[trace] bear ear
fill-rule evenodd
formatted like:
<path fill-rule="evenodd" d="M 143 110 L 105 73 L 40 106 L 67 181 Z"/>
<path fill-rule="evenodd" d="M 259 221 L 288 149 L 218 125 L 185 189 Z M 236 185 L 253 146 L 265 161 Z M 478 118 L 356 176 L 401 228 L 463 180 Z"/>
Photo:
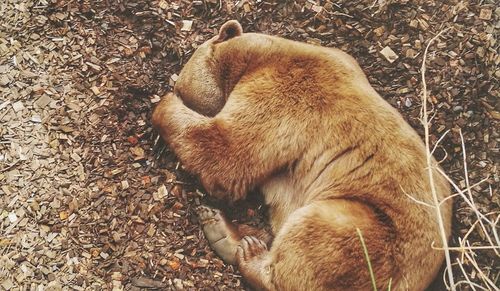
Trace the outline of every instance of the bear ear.
<path fill-rule="evenodd" d="M 217 43 L 225 41 L 238 36 L 242 35 L 243 31 L 241 24 L 236 20 L 230 20 L 223 24 L 219 31 L 218 37 L 216 38 L 215 43 Z"/>

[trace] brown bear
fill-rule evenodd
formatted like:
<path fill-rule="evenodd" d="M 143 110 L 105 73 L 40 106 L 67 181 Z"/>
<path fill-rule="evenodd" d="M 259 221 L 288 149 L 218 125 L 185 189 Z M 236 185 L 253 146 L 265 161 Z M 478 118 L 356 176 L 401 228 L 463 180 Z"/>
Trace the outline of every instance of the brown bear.
<path fill-rule="evenodd" d="M 364 239 L 378 290 L 387 290 L 390 284 L 392 290 L 424 290 L 436 275 L 443 261 L 444 252 L 432 249 L 432 243 L 439 247 L 441 239 L 435 209 L 414 201 L 433 204 L 426 162 L 426 149 L 418 135 L 393 108 L 373 89 L 356 61 L 341 50 L 306 44 L 264 34 L 244 33 L 238 21 L 229 21 L 221 27 L 219 34 L 199 47 L 182 70 L 173 92 L 164 97 L 153 113 L 153 124 L 187 169 L 198 176 L 209 194 L 232 201 L 245 198 L 250 189 L 260 189 L 269 207 L 273 239 L 261 230 L 230 224 L 219 210 L 201 206 L 199 213 L 206 237 L 215 251 L 227 262 L 237 264 L 244 278 L 255 288 L 262 290 L 371 290 L 372 282 L 360 237 Z M 434 169 L 434 180 L 440 202 L 450 195 L 450 188 L 445 179 Z M 440 205 L 447 237 L 451 222 L 451 204 L 449 199 Z M 433 159 L 433 167 L 439 167 Z"/>

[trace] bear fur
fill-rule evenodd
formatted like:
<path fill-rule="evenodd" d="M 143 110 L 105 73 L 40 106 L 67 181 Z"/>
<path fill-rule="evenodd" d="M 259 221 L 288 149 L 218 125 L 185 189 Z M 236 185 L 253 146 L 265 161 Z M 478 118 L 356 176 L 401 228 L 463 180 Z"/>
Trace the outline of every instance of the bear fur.
<path fill-rule="evenodd" d="M 238 21 L 229 21 L 221 27 L 219 34 L 199 47 L 181 72 L 173 92 L 163 98 L 153 113 L 153 124 L 186 168 L 197 175 L 209 194 L 232 201 L 243 199 L 252 188 L 262 191 L 269 208 L 274 239 L 270 242 L 251 236 L 227 222 L 219 212 L 212 215 L 220 224 L 214 226 L 226 244 L 215 249 L 227 261 L 238 265 L 245 279 L 256 289 L 269 290 L 370 290 L 372 285 L 358 231 L 363 235 L 379 290 L 387 290 L 390 281 L 392 290 L 424 290 L 438 273 L 445 253 L 430 246 L 440 246 L 441 239 L 435 209 L 414 200 L 433 205 L 426 162 L 426 148 L 418 135 L 395 109 L 388 104 L 371 86 L 362 70 L 353 58 L 340 50 L 307 44 L 269 35 L 243 32 Z M 435 169 L 434 180 L 440 202 L 451 194 L 446 180 Z M 447 236 L 451 227 L 451 198 L 440 205 Z M 214 230 L 206 229 L 207 237 L 214 234 Z"/>

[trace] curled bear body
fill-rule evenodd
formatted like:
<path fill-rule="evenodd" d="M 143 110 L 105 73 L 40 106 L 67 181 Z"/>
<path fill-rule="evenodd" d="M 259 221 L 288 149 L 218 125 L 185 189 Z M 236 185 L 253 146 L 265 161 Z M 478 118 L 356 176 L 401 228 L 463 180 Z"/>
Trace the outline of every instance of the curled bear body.
<path fill-rule="evenodd" d="M 425 146 L 416 132 L 410 127 L 397 110 L 389 105 L 371 86 L 362 70 L 352 57 L 337 49 L 316 46 L 258 33 L 243 33 L 239 22 L 231 21 L 223 25 L 218 35 L 201 45 L 182 70 L 173 93 L 164 97 L 153 113 L 153 124 L 180 159 L 187 170 L 197 174 L 209 194 L 228 200 L 243 199 L 250 190 L 257 188 L 262 192 L 269 207 L 274 239 L 267 242 L 239 230 L 226 221 L 220 213 L 213 214 L 223 221 L 214 232 L 223 232 L 225 247 L 214 247 L 226 261 L 237 264 L 246 280 L 257 289 L 270 290 L 370 290 L 372 284 L 360 240 L 359 231 L 365 241 L 379 290 L 387 290 L 390 281 L 392 290 L 423 290 L 433 281 L 445 257 L 442 251 L 432 249 L 431 244 L 439 245 L 441 240 L 435 209 L 415 202 L 433 203 L 427 169 Z M 438 172 L 433 171 L 439 201 L 450 195 L 449 184 Z M 448 198 L 441 206 L 445 228 L 449 235 L 451 225 L 451 203 Z M 209 238 L 215 230 L 204 230 Z"/>

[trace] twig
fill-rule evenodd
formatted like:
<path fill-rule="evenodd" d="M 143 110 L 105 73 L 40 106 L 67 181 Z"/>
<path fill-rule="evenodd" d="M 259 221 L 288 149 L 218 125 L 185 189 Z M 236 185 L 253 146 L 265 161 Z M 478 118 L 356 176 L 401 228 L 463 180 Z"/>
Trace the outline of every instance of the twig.
<path fill-rule="evenodd" d="M 442 204 L 448 200 L 454 198 L 454 197 L 463 195 L 463 191 L 465 190 L 461 190 L 461 192 L 456 193 L 445 198 L 441 201 L 441 205 Z M 489 177 L 487 177 L 485 178 L 471 186 L 473 188 L 480 185 L 481 184 L 487 181 L 488 181 Z M 451 181 L 451 180 L 452 179 L 448 180 Z"/>
<path fill-rule="evenodd" d="M 0 173 L 6 172 L 7 171 L 11 169 L 17 165 L 20 161 L 21 160 L 18 160 L 13 163 L 9 165 L 8 166 L 1 169 L 0 168 Z"/>
<path fill-rule="evenodd" d="M 474 207 L 474 211 L 477 215 L 479 212 L 475 206 L 473 200 L 473 198 L 470 186 L 467 167 L 466 157 L 466 153 L 465 144 L 462 132 L 460 129 L 459 132 L 461 139 L 462 150 L 463 152 L 464 173 L 466 184 L 466 189 L 471 203 Z M 485 226 L 484 225 L 482 219 L 478 216 L 479 222 L 484 233 L 486 234 L 488 233 Z M 491 245 L 494 246 L 494 244 L 489 236 L 486 236 L 488 239 Z M 494 235 L 495 233 L 495 228 L 492 228 L 492 231 Z M 491 222 L 483 216 L 487 222 L 488 221 L 491 225 Z M 496 255 L 500 255 L 497 251 L 496 250 Z M 498 245 L 498 240 L 497 243 Z"/>
<path fill-rule="evenodd" d="M 461 190 L 446 174 L 446 173 L 439 168 L 437 168 L 438 172 L 444 176 L 450 183 L 460 195 L 466 204 L 471 208 L 478 218 L 479 221 L 483 228 L 484 233 L 486 234 L 488 233 L 484 227 L 482 220 L 487 221 L 490 225 L 492 229 L 492 233 L 496 241 L 496 245 L 489 236 L 486 236 L 489 242 L 492 246 L 499 245 L 500 245 L 498 238 L 498 234 L 495 227 L 496 223 L 491 222 L 487 217 L 480 212 L 474 204 L 474 201 L 469 199 L 464 193 L 465 191 Z M 498 250 L 497 252 L 495 248 L 495 252 L 499 255 Z"/>
<path fill-rule="evenodd" d="M 462 284 L 466 284 L 472 288 L 472 286 L 474 286 L 480 288 L 481 290 L 485 290 L 487 291 L 491 289 L 487 289 L 483 287 L 476 283 L 475 283 L 468 281 L 462 280 L 458 282 L 456 282 L 455 286 L 458 286 Z"/>
<path fill-rule="evenodd" d="M 430 46 L 433 42 L 447 30 L 447 29 L 440 32 L 429 41 L 425 49 L 423 57 L 421 69 L 422 89 L 422 122 L 424 125 L 425 136 L 426 154 L 428 169 L 429 181 L 434 205 L 435 205 L 436 214 L 441 238 L 446 260 L 448 280 L 452 291 L 456 290 L 453 275 L 453 270 L 452 270 L 450 254 L 448 250 L 448 236 L 445 229 L 438 196 L 434 181 L 434 177 L 432 163 L 432 155 L 430 151 L 429 130 L 429 125 L 427 107 L 427 86 L 425 77 L 427 53 Z"/>
<path fill-rule="evenodd" d="M 435 144 L 431 152 L 431 154 L 435 154 L 434 153 L 437 148 L 439 144 L 442 140 L 449 132 L 450 131 L 449 129 L 445 131 L 444 134 L 441 135 L 441 136 Z"/>
<path fill-rule="evenodd" d="M 373 289 L 375 291 L 377 291 L 377 288 L 375 278 L 371 264 L 371 263 L 366 245 L 363 238 L 361 231 L 359 228 L 356 228 L 356 230 L 360 239 L 363 250 L 369 271 Z"/>
<path fill-rule="evenodd" d="M 458 258 L 457 257 L 457 261 L 458 265 L 462 272 L 466 280 L 466 281 L 473 290 L 475 291 L 476 289 L 472 284 L 472 283 L 469 278 L 466 271 L 464 269 L 462 265 L 462 264 Z"/>
<path fill-rule="evenodd" d="M 406 193 L 403 193 L 414 202 L 421 205 L 432 208 L 436 207 L 435 206 L 424 202 L 415 198 L 412 196 Z"/>
<path fill-rule="evenodd" d="M 447 247 L 449 248 L 445 249 L 449 251 L 457 251 L 462 252 L 468 250 L 483 250 L 500 249 L 500 246 L 485 246 L 467 247 L 461 246 L 459 247 Z M 431 247 L 436 250 L 446 250 L 443 248 L 441 247 L 435 247 L 432 243 Z"/>
<path fill-rule="evenodd" d="M 490 291 L 491 290 L 500 291 L 500 287 L 499 289 L 484 273 L 479 267 L 474 259 L 467 253 L 465 253 L 465 255 L 469 260 L 469 261 L 473 266 L 479 274 L 479 276 L 483 281 Z M 493 289 L 492 289 L 488 287 L 493 287 Z"/>

